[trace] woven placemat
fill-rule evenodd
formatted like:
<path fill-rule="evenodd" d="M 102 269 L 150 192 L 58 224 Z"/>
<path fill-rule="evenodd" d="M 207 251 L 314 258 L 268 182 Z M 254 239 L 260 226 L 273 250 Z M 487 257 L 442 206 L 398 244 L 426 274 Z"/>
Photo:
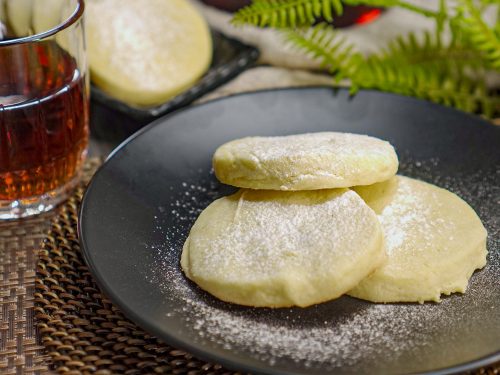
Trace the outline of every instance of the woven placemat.
<path fill-rule="evenodd" d="M 42 343 L 51 359 L 51 367 L 57 372 L 67 374 L 84 374 L 89 373 L 102 374 L 121 373 L 128 374 L 159 373 L 196 375 L 207 374 L 237 374 L 218 365 L 207 363 L 181 350 L 173 348 L 150 335 L 123 316 L 119 309 L 110 302 L 100 291 L 82 258 L 77 237 L 77 218 L 78 208 L 84 189 L 83 183 L 71 199 L 61 208 L 41 251 L 37 268 L 35 300 L 35 315 Z M 494 375 L 500 374 L 500 364 L 477 370 L 473 374 Z M 87 179 L 93 171 L 91 167 L 87 172 Z"/>
<path fill-rule="evenodd" d="M 35 317 L 42 343 L 51 359 L 52 368 L 59 373 L 71 374 L 92 373 L 101 375 L 119 373 L 129 374 L 158 373 L 199 375 L 204 374 L 237 374 L 222 367 L 202 361 L 183 351 L 171 347 L 145 332 L 130 321 L 100 291 L 84 262 L 81 254 L 77 236 L 77 225 L 78 207 L 85 187 L 83 183 L 71 199 L 61 207 L 40 252 L 35 283 Z M 91 176 L 94 168 L 86 168 L 85 181 Z"/>
<path fill-rule="evenodd" d="M 38 375 L 47 371 L 46 361 L 47 357 L 44 353 L 43 347 L 37 338 L 36 329 L 33 323 L 33 302 L 35 271 L 38 250 L 50 226 L 50 218 L 55 214 L 51 212 L 37 217 L 16 222 L 9 221 L 0 223 L 0 373 L 5 375 L 26 374 Z"/>

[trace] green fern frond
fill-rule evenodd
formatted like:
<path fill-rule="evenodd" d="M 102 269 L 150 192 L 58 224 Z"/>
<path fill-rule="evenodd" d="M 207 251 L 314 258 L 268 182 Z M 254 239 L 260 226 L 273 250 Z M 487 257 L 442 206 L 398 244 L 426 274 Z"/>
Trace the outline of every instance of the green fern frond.
<path fill-rule="evenodd" d="M 367 58 L 365 63 L 361 65 L 355 75 L 351 77 L 354 87 L 375 89 L 397 93 L 429 100 L 470 112 L 480 111 L 489 116 L 496 110 L 500 109 L 500 98 L 490 96 L 486 87 L 484 75 L 488 68 L 484 61 L 480 59 L 474 49 L 457 41 L 444 45 L 440 41 L 439 36 L 426 31 L 421 39 L 412 33 L 405 37 L 400 37 L 395 40 L 383 51 Z"/>
<path fill-rule="evenodd" d="M 353 88 L 375 89 L 429 100 L 441 104 L 454 107 L 469 112 L 475 112 L 480 111 L 490 117 L 492 113 L 500 104 L 500 99 L 489 96 L 486 87 L 479 81 L 463 76 L 453 76 L 441 74 L 435 70 L 420 66 L 402 66 L 377 57 L 372 57 L 363 65 L 352 78 Z"/>
<path fill-rule="evenodd" d="M 456 19 L 456 27 L 460 28 L 469 40 L 471 45 L 478 51 L 483 54 L 492 67 L 497 70 L 500 70 L 500 37 L 497 26 L 495 29 L 489 27 L 482 18 L 481 14 L 471 0 L 461 0 L 462 5 L 459 9 L 460 16 Z"/>
<path fill-rule="evenodd" d="M 309 29 L 283 31 L 291 45 L 316 60 L 338 80 L 345 78 L 350 80 L 353 93 L 362 88 L 373 89 L 417 97 L 472 112 L 480 112 L 489 116 L 494 112 L 500 112 L 500 97 L 490 96 L 485 83 L 485 73 L 492 68 L 500 70 L 500 5 L 497 0 L 481 0 L 477 4 L 470 0 L 461 0 L 458 7 L 448 8 L 446 0 L 440 0 L 438 11 L 419 7 L 404 0 L 342 0 L 344 5 L 362 5 L 404 8 L 436 20 L 436 28 L 434 33 L 411 34 L 397 38 L 377 54 L 367 57 L 358 52 L 335 32 L 331 26 L 321 24 Z M 342 14 L 342 3 L 338 0 L 253 0 L 252 4 L 236 14 L 233 23 L 248 23 L 260 26 L 289 27 L 312 24 L 320 17 L 330 22 L 334 14 Z M 481 8 L 497 4 L 498 17 L 493 27 L 488 26 L 482 18 Z M 452 41 L 444 43 L 441 34 L 448 27 L 452 32 Z"/>
<path fill-rule="evenodd" d="M 456 12 L 454 16 L 450 18 L 448 24 L 450 29 L 451 35 L 451 44 L 467 44 L 468 42 L 465 31 L 464 31 L 462 22 L 464 15 L 463 9 L 457 6 Z"/>
<path fill-rule="evenodd" d="M 439 6 L 438 15 L 436 18 L 436 33 L 435 33 L 438 44 L 439 45 L 441 45 L 441 41 L 442 35 L 445 29 L 445 25 L 448 17 L 448 5 L 446 0 L 440 0 L 439 2 Z"/>
<path fill-rule="evenodd" d="M 336 73 L 336 79 L 339 80 L 346 77 L 349 77 L 351 73 L 357 69 L 357 62 L 360 57 L 357 53 L 353 51 L 353 45 L 347 44 L 344 38 L 340 38 L 336 32 L 326 24 L 320 24 L 311 28 L 303 30 L 290 30 L 284 31 L 284 35 L 291 45 L 319 62 L 322 68 L 326 69 L 331 73 Z"/>
<path fill-rule="evenodd" d="M 391 7 L 398 6 L 418 13 L 428 17 L 439 18 L 440 14 L 434 11 L 414 5 L 403 0 L 297 0 L 253 0 L 249 6 L 243 8 L 234 15 L 232 22 L 235 24 L 250 24 L 262 27 L 269 26 L 278 28 L 293 27 L 308 25 L 312 25 L 318 18 L 322 18 L 326 21 L 331 22 L 335 14 L 340 15 L 343 13 L 343 3 L 349 5 L 365 5 L 379 7 Z"/>
<path fill-rule="evenodd" d="M 400 36 L 390 42 L 388 46 L 377 55 L 386 60 L 391 60 L 401 65 L 418 66 L 426 66 L 444 74 L 457 73 L 468 71 L 473 71 L 479 73 L 486 71 L 488 67 L 482 59 L 478 59 L 477 52 L 468 45 L 464 45 L 457 40 L 447 44 L 443 44 L 439 36 L 427 31 L 421 34 L 419 39 L 416 34 L 411 33 L 404 37 Z"/>
<path fill-rule="evenodd" d="M 321 17 L 327 21 L 332 22 L 334 13 L 338 15 L 343 14 L 343 6 L 341 0 L 253 0 L 252 4 L 243 8 L 234 15 L 232 22 L 235 24 L 250 24 L 262 27 L 269 26 L 278 28 L 293 27 L 313 24 L 317 18 Z"/>
<path fill-rule="evenodd" d="M 484 84 L 483 69 L 479 69 L 476 51 L 457 45 L 439 46 L 436 37 L 429 33 L 420 41 L 413 33 L 405 38 L 399 38 L 380 53 L 367 58 L 357 52 L 328 25 L 322 24 L 306 30 L 284 31 L 288 41 L 295 47 L 316 60 L 338 80 L 346 78 L 351 81 L 353 93 L 362 88 L 373 89 L 417 97 L 471 112 L 480 111 L 488 115 L 494 110 L 500 108 L 500 99 L 490 97 Z"/>
<path fill-rule="evenodd" d="M 480 0 L 481 4 L 486 5 L 491 5 L 498 4 L 498 0 Z"/>

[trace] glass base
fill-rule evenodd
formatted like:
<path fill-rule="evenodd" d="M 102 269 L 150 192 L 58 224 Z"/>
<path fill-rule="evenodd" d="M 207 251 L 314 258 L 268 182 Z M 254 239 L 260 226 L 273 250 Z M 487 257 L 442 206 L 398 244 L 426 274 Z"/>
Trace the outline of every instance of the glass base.
<path fill-rule="evenodd" d="M 48 192 L 40 196 L 33 197 L 11 201 L 0 200 L 0 220 L 9 220 L 18 219 L 40 214 L 49 211 L 68 198 L 80 180 L 80 173 L 63 186 Z"/>

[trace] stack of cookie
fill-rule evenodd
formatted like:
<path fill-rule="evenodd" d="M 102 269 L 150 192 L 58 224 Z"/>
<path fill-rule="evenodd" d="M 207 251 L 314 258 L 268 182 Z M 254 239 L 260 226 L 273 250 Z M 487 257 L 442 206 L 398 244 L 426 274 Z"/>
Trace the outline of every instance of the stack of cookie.
<path fill-rule="evenodd" d="M 388 142 L 364 135 L 325 132 L 278 137 L 255 137 L 239 139 L 222 145 L 215 153 L 213 162 L 216 175 L 221 182 L 241 188 L 236 194 L 216 200 L 203 211 L 193 226 L 183 248 L 181 264 L 186 276 L 213 295 L 225 301 L 249 306 L 272 307 L 308 306 L 337 298 L 345 294 L 375 302 L 411 302 L 440 301 L 440 295 L 465 291 L 472 273 L 486 264 L 486 231 L 473 209 L 455 194 L 427 183 L 397 175 L 398 159 L 395 150 Z"/>

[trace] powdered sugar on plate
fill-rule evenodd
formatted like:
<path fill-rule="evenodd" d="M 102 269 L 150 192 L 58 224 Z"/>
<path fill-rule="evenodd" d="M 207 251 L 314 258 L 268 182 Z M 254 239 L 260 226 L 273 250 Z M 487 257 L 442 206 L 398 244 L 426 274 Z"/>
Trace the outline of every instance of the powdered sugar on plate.
<path fill-rule="evenodd" d="M 442 303 L 410 304 L 373 304 L 348 297 L 303 309 L 253 309 L 225 303 L 209 295 L 185 278 L 179 264 L 181 249 L 190 228 L 201 211 L 216 198 L 235 191 L 217 183 L 214 176 L 200 170 L 200 177 L 195 181 L 184 181 L 184 193 L 172 198 L 171 206 L 157 214 L 157 230 L 165 240 L 151 247 L 155 254 L 155 267 L 149 281 L 163 292 L 165 299 L 178 302 L 181 307 L 168 313 L 181 318 L 188 330 L 200 345 L 214 347 L 289 371 L 323 373 L 327 371 L 379 373 L 396 373 L 444 367 L 448 363 L 463 363 L 477 358 L 477 354 L 469 348 L 476 348 L 479 354 L 497 346 L 499 331 L 487 328 L 498 326 L 500 319 L 492 310 L 500 295 L 500 185 L 500 168 L 453 177 L 437 175 L 439 160 L 413 161 L 410 156 L 402 153 L 399 173 L 429 182 L 448 189 L 459 195 L 476 210 L 489 233 L 488 250 L 488 265 L 472 277 L 467 294 L 444 297 Z M 175 225 L 166 227 L 162 222 L 165 215 L 175 218 Z M 414 361 L 417 356 L 423 361 Z"/>

